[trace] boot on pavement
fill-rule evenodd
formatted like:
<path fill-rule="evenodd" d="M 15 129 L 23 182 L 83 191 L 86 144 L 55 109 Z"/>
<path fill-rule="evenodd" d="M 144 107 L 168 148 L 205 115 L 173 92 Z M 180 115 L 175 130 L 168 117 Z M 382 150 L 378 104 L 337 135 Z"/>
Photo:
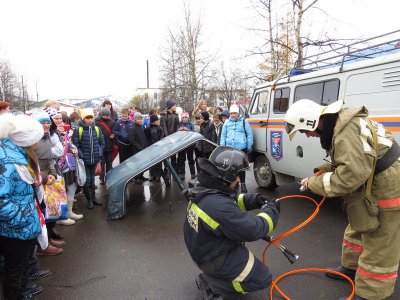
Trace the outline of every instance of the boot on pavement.
<path fill-rule="evenodd" d="M 75 214 L 72 209 L 73 209 L 73 199 L 72 201 L 68 201 L 68 213 L 69 219 L 71 219 L 75 221 L 75 220 L 79 220 L 83 218 L 83 215 L 81 214 Z"/>
<path fill-rule="evenodd" d="M 96 199 L 95 190 L 95 186 L 92 186 L 91 189 L 91 198 L 94 205 L 102 206 L 102 203 L 100 202 Z"/>
<path fill-rule="evenodd" d="M 219 295 L 214 294 L 213 292 L 207 283 L 202 276 L 204 274 L 199 274 L 196 278 L 196 284 L 198 288 L 202 294 L 202 299 L 207 300 L 223 300 L 223 297 Z"/>
<path fill-rule="evenodd" d="M 63 252 L 63 250 L 64 249 L 55 247 L 50 244 L 49 244 L 47 248 L 45 249 L 44 250 L 39 247 L 37 248 L 36 255 L 51 256 L 57 255 Z"/>
<path fill-rule="evenodd" d="M 48 236 L 52 239 L 58 240 L 62 240 L 63 238 L 63 237 L 62 233 L 58 232 L 55 228 L 51 228 L 47 227 L 48 229 Z"/>
<path fill-rule="evenodd" d="M 75 221 L 69 218 L 65 220 L 59 220 L 55 223 L 57 224 L 62 225 L 74 225 L 75 223 Z"/>
<path fill-rule="evenodd" d="M 57 240 L 50 239 L 49 242 L 49 244 L 57 248 L 62 248 L 65 244 L 65 242 L 61 240 L 57 241 Z"/>
<path fill-rule="evenodd" d="M 88 209 L 92 209 L 94 208 L 93 204 L 91 191 L 89 187 L 84 187 L 83 190 L 85 197 L 87 201 L 87 207 Z"/>
<path fill-rule="evenodd" d="M 344 266 L 340 266 L 336 268 L 328 268 L 331 270 L 342 273 L 350 278 L 354 281 L 355 277 L 356 271 L 345 267 Z M 346 280 L 345 278 L 339 275 L 334 274 L 330 273 L 325 273 L 326 276 L 333 279 L 340 280 Z"/>
<path fill-rule="evenodd" d="M 48 269 L 38 269 L 37 271 L 29 275 L 28 279 L 30 280 L 34 280 L 44 278 L 48 276 L 50 272 Z"/>

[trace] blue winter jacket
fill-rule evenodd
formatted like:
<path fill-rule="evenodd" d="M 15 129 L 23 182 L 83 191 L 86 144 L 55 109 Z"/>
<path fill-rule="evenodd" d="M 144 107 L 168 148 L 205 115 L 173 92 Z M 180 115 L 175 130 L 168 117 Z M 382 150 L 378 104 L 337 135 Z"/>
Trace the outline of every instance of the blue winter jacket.
<path fill-rule="evenodd" d="M 103 135 L 99 127 L 99 138 L 95 129 L 94 122 L 89 126 L 84 123 L 83 121 L 79 121 L 78 126 L 74 131 L 72 136 L 73 144 L 77 147 L 80 159 L 83 159 L 85 166 L 95 165 L 99 162 L 102 156 L 102 151 L 105 145 L 105 144 Z M 79 127 L 82 127 L 83 129 L 81 138 L 79 138 Z"/>
<path fill-rule="evenodd" d="M 253 133 L 251 128 L 248 122 L 244 120 L 241 114 L 235 121 L 230 118 L 225 122 L 222 128 L 220 142 L 220 146 L 229 146 L 241 150 L 251 150 L 253 145 Z"/>
<path fill-rule="evenodd" d="M 113 132 L 117 137 L 119 142 L 121 142 L 125 144 L 130 144 L 129 139 L 129 130 L 134 127 L 134 122 L 130 120 L 124 121 L 121 119 L 115 123 L 115 124 L 113 128 Z"/>
<path fill-rule="evenodd" d="M 22 180 L 16 168 L 16 165 L 28 165 L 25 150 L 21 147 L 14 145 L 9 139 L 2 139 L 0 142 L 0 235 L 5 237 L 26 240 L 34 239 L 37 235 L 41 233 L 41 228 L 38 214 L 35 203 L 34 190 L 32 185 Z"/>

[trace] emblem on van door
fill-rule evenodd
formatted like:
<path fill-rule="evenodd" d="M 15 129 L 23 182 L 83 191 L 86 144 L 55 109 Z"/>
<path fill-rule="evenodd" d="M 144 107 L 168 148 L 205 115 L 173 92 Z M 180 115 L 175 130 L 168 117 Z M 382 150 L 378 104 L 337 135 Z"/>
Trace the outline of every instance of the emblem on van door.
<path fill-rule="evenodd" d="M 270 134 L 271 155 L 275 160 L 279 160 L 283 158 L 282 143 L 282 131 L 271 131 Z"/>

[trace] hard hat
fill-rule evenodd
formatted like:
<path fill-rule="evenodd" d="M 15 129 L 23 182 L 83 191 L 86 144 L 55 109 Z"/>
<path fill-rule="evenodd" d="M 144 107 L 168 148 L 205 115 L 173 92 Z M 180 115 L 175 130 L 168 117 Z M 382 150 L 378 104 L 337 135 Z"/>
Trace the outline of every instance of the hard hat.
<path fill-rule="evenodd" d="M 343 104 L 343 100 L 339 100 L 327 106 L 323 106 L 318 104 L 311 100 L 306 99 L 302 99 L 297 101 L 291 105 L 285 116 L 285 129 L 289 136 L 289 138 L 291 141 L 298 130 L 303 130 L 314 131 L 318 127 L 320 115 L 329 114 L 336 113 L 342 108 Z"/>
<path fill-rule="evenodd" d="M 246 154 L 240 150 L 235 149 L 231 147 L 225 146 L 219 146 L 212 152 L 209 158 L 209 162 L 213 164 L 219 171 L 215 174 L 220 176 L 215 176 L 210 173 L 210 175 L 223 180 L 230 183 L 234 182 L 241 171 L 249 168 L 249 162 Z M 200 168 L 204 169 L 201 165 L 199 160 Z"/>

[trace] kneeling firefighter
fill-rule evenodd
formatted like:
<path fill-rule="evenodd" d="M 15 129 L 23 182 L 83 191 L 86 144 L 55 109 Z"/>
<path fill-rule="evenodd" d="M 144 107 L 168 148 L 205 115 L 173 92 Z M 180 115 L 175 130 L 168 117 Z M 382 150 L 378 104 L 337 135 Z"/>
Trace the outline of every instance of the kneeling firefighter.
<path fill-rule="evenodd" d="M 343 196 L 349 223 L 345 231 L 342 246 L 341 266 L 333 270 L 343 273 L 355 280 L 355 299 L 367 299 L 372 300 L 383 299 L 393 294 L 399 266 L 400 250 L 400 148 L 390 132 L 381 124 L 368 119 L 368 110 L 364 107 L 342 108 L 343 102 L 338 101 L 326 106 L 322 106 L 310 100 L 304 99 L 296 102 L 290 107 L 285 116 L 285 126 L 291 140 L 298 131 L 304 133 L 309 137 L 319 137 L 322 147 L 331 158 L 332 162 L 320 166 L 314 169 L 314 175 L 302 180 L 302 189 L 310 189 L 313 193 L 329 197 Z M 325 273 L 329 277 L 339 280 L 343 278 L 330 273 Z"/>
<path fill-rule="evenodd" d="M 244 242 L 254 241 L 265 238 L 276 227 L 279 216 L 279 203 L 260 194 L 241 194 L 237 196 L 235 192 L 240 182 L 239 174 L 249 167 L 249 162 L 246 155 L 241 151 L 227 146 L 220 146 L 212 152 L 209 159 L 199 158 L 199 169 L 197 186 L 189 190 L 191 199 L 188 206 L 187 215 L 184 225 L 184 240 L 193 260 L 203 272 L 196 279 L 196 283 L 203 293 L 205 299 L 222 299 L 223 295 L 256 291 L 269 287 L 271 283 L 272 277 L 268 267 L 264 265 L 245 247 Z M 261 212 L 256 216 L 245 211 L 260 208 Z"/>

